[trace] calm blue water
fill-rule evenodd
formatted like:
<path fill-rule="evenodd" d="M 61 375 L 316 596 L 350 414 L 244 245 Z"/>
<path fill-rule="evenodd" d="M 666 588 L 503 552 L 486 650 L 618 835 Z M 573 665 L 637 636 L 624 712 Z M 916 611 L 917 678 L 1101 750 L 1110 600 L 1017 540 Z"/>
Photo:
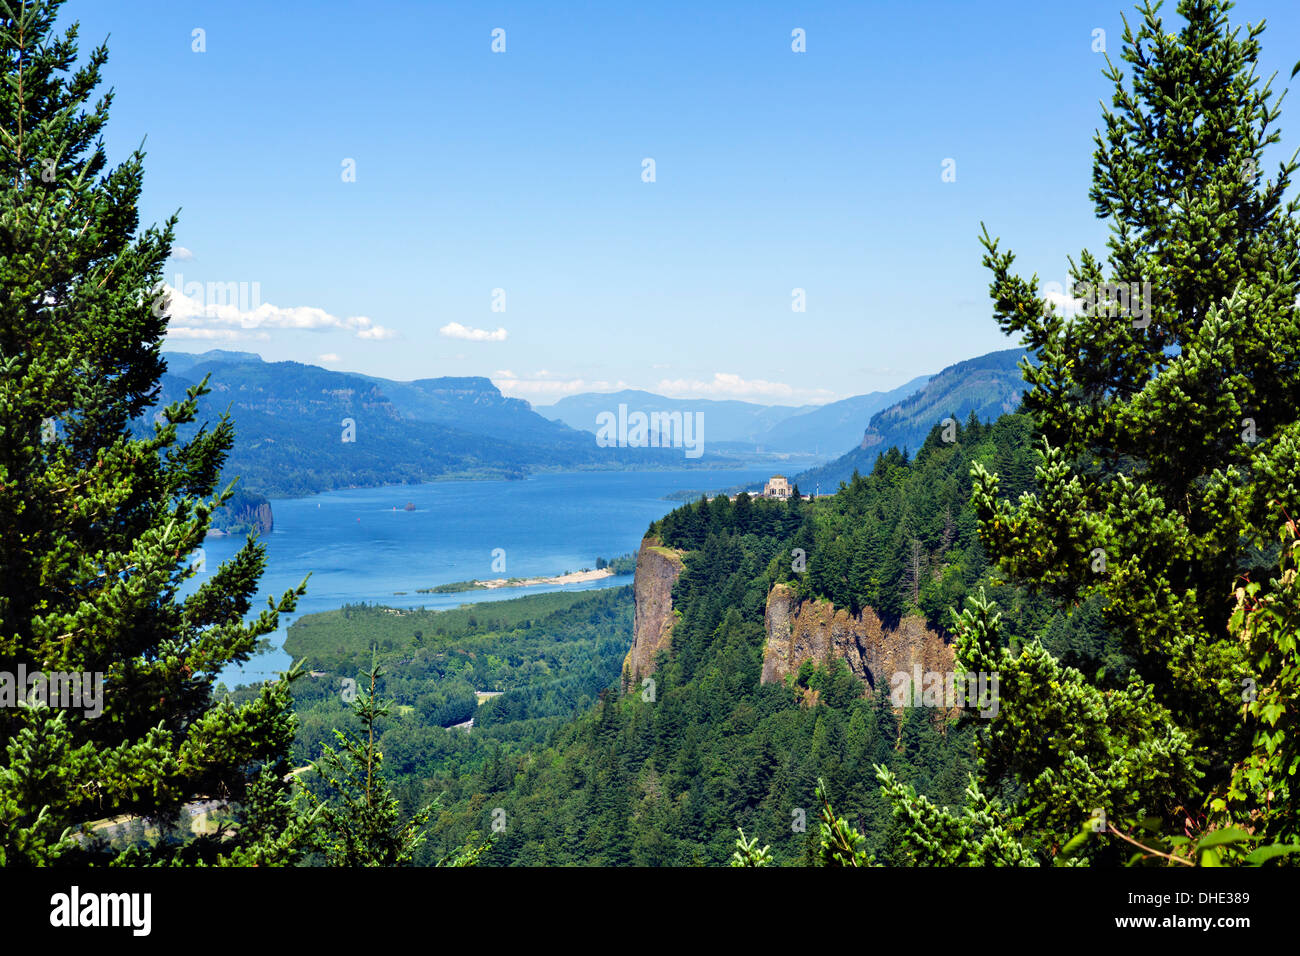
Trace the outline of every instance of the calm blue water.
<path fill-rule="evenodd" d="M 261 539 L 267 548 L 267 566 L 252 613 L 312 573 L 295 614 L 282 616 L 280 631 L 268 636 L 277 649 L 220 675 L 228 686 L 272 677 L 292 663 L 281 649 L 286 627 L 297 615 L 333 609 L 347 603 L 369 602 L 398 607 L 444 608 L 550 590 L 579 590 L 631 583 L 630 575 L 579 585 L 465 592 L 457 594 L 415 594 L 416 589 L 477 578 L 545 576 L 594 567 L 598 556 L 609 558 L 635 551 L 650 522 L 681 505 L 662 496 L 682 489 L 723 488 L 769 477 L 769 468 L 717 471 L 591 472 L 546 474 L 519 481 L 455 481 L 347 490 L 273 501 L 274 531 Z M 244 544 L 241 536 L 209 536 L 204 544 L 206 574 L 212 572 Z M 495 548 L 505 550 L 505 572 L 492 569 Z M 202 572 L 188 583 L 187 594 L 207 575 Z M 401 510 L 408 500 L 416 505 L 414 512 Z"/>

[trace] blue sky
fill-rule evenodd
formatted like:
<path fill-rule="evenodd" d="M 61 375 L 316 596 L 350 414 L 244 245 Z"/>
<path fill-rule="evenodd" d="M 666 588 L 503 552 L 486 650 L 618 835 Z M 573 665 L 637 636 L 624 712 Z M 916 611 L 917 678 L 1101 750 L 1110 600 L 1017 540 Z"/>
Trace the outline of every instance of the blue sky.
<path fill-rule="evenodd" d="M 130 0 L 68 0 L 63 18 L 80 20 L 83 51 L 108 36 L 107 82 L 117 92 L 105 143 L 114 162 L 147 137 L 145 223 L 181 210 L 176 242 L 188 252 L 168 265 L 168 283 L 245 283 L 247 315 L 178 314 L 166 347 L 193 352 L 217 346 L 400 379 L 487 374 L 508 393 L 545 405 L 569 393 L 639 387 L 674 395 L 788 404 L 817 403 L 894 386 L 962 359 L 1013 345 L 992 322 L 978 237 L 981 220 L 1017 254 L 1021 272 L 1064 282 L 1067 255 L 1103 250 L 1106 231 L 1088 203 L 1093 132 L 1110 93 L 1092 31 L 1103 28 L 1107 52 L 1118 63 L 1123 13 L 1138 18 L 1121 0 L 1049 2 L 708 3 L 595 4 Z M 1244 0 L 1231 13 L 1234 24 L 1266 18 L 1261 71 L 1280 92 L 1300 54 L 1300 3 Z M 1300 106 L 1284 110 L 1269 167 L 1300 145 Z M 793 29 L 805 31 L 806 53 L 791 51 Z M 793 289 L 805 289 L 806 312 L 791 310 Z M 942 182 L 943 160 L 955 160 L 955 182 Z M 655 160 L 655 182 L 643 182 L 643 159 Z M 505 53 L 491 51 L 496 28 L 505 30 Z M 355 161 L 355 181 L 344 182 L 345 160 Z M 504 311 L 493 311 L 494 290 L 504 290 Z M 1166 3 L 1167 30 L 1180 21 Z"/>

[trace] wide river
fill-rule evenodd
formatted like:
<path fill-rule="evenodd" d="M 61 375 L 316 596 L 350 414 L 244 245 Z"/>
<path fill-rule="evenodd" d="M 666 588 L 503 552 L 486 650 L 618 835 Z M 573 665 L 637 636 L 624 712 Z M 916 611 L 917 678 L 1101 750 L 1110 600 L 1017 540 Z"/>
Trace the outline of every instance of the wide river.
<path fill-rule="evenodd" d="M 291 663 L 281 648 L 287 626 L 297 615 L 333 609 L 347 603 L 378 603 L 396 607 L 441 608 L 562 588 L 551 586 L 442 594 L 416 594 L 416 589 L 478 578 L 549 576 L 596 566 L 597 557 L 611 558 L 635 551 L 650 522 L 681 505 L 663 496 L 684 489 L 720 489 L 767 478 L 771 467 L 740 470 L 548 473 L 517 481 L 452 481 L 337 491 L 307 497 L 272 500 L 274 531 L 261 539 L 267 548 L 267 565 L 252 612 L 257 613 L 271 595 L 277 596 L 312 574 L 295 614 L 281 617 L 281 629 L 269 637 L 277 649 L 221 674 L 228 686 L 272 677 Z M 244 544 L 242 536 L 210 535 L 202 548 L 205 570 L 187 583 L 186 593 Z M 630 583 L 631 575 L 563 587 L 576 590 Z"/>

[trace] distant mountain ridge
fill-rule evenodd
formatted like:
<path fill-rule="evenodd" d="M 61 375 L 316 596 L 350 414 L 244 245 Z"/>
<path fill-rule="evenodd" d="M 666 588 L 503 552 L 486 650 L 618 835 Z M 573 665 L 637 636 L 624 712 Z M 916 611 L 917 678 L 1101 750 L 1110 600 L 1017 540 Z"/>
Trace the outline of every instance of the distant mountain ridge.
<path fill-rule="evenodd" d="M 768 428 L 795 415 L 815 409 L 819 406 L 762 405 L 738 400 L 684 399 L 673 398 L 638 389 L 626 389 L 608 393 L 584 393 L 566 397 L 549 406 L 537 407 L 538 413 L 576 429 L 593 432 L 597 431 L 596 416 L 603 412 L 617 412 L 619 404 L 625 404 L 631 410 L 704 413 L 707 440 L 721 442 L 755 442 Z"/>
<path fill-rule="evenodd" d="M 832 455 L 856 442 L 874 413 L 919 390 L 931 377 L 922 375 L 895 389 L 855 396 L 822 406 L 763 405 L 736 400 L 688 399 L 671 398 L 642 390 L 625 390 L 609 393 L 582 393 L 536 409 L 541 414 L 577 429 L 595 432 L 597 416 L 605 411 L 615 412 L 621 403 L 631 410 L 700 412 L 704 415 L 706 442 L 726 443 L 729 449 L 736 445 L 749 445 L 764 452 Z"/>
<path fill-rule="evenodd" d="M 921 376 L 889 392 L 873 392 L 821 406 L 766 406 L 740 401 L 673 399 L 638 390 L 572 396 L 537 410 L 525 400 L 505 396 L 487 377 L 459 376 L 400 382 L 293 362 L 266 363 L 256 353 L 216 350 L 200 353 L 163 353 L 169 367 L 161 382 L 160 405 L 175 401 L 207 374 L 212 392 L 200 402 L 200 422 L 213 420 L 229 406 L 236 429 L 236 442 L 224 474 L 241 476 L 244 490 L 272 497 L 313 493 L 334 488 L 422 482 L 445 477 L 520 478 L 539 468 L 715 467 L 737 463 L 727 455 L 760 449 L 775 455 L 825 453 L 857 443 L 846 455 L 795 476 L 803 491 L 829 490 L 858 470 L 869 472 L 879 453 L 894 445 L 916 451 L 932 428 L 945 417 L 993 419 L 1017 406 L 1023 386 L 1018 365 L 1024 349 L 1011 349 L 956 363 L 934 376 Z M 634 410 L 703 413 L 703 458 L 686 457 L 681 448 L 601 447 L 596 438 L 598 414 L 617 413 L 620 404 Z M 135 425 L 139 432 L 149 428 L 152 411 Z"/>
<path fill-rule="evenodd" d="M 202 365 L 227 364 L 237 364 L 243 362 L 260 363 L 264 361 L 258 353 L 212 349 L 201 353 L 164 352 L 163 356 L 167 363 L 168 371 L 177 374 L 182 374 Z"/>
<path fill-rule="evenodd" d="M 527 401 L 502 395 L 498 388 L 486 377 L 449 377 L 420 379 L 410 382 L 399 382 L 370 376 L 356 375 L 378 385 L 400 413 L 418 421 L 455 422 L 457 428 L 488 433 L 503 439 L 523 442 L 554 441 L 562 444 L 587 443 L 575 430 L 538 413 Z"/>
<path fill-rule="evenodd" d="M 213 421 L 229 407 L 237 438 L 223 471 L 227 479 L 242 476 L 241 486 L 250 492 L 273 497 L 307 494 L 337 488 L 420 482 L 449 477 L 521 478 L 537 468 L 698 467 L 732 462 L 707 452 L 699 459 L 686 458 L 681 448 L 600 447 L 593 436 L 542 417 L 525 401 L 504 396 L 486 377 L 453 377 L 402 383 L 292 362 L 266 363 L 256 354 L 215 350 L 200 354 L 163 353 L 169 368 L 162 378 L 159 407 L 182 398 L 188 388 L 210 375 L 211 393 L 200 400 L 199 424 Z M 138 433 L 152 429 L 153 408 L 134 425 Z M 192 424 L 181 429 L 183 438 L 197 430 Z"/>
<path fill-rule="evenodd" d="M 834 461 L 798 474 L 794 479 L 805 493 L 819 487 L 823 493 L 833 492 L 841 481 L 849 481 L 855 469 L 865 475 L 871 472 L 878 455 L 893 447 L 915 454 L 933 428 L 950 416 L 963 424 L 972 413 L 982 422 L 991 421 L 1018 408 L 1024 388 L 1019 362 L 1027 353 L 1025 349 L 1011 349 L 991 353 L 957 363 L 944 369 L 928 381 L 922 389 L 874 415 L 856 447 Z"/>
<path fill-rule="evenodd" d="M 890 391 L 867 393 L 831 403 L 809 412 L 791 417 L 772 427 L 761 439 L 763 447 L 776 451 L 810 450 L 823 455 L 834 454 L 841 449 L 848 447 L 858 438 L 865 422 L 869 422 L 874 414 L 919 391 L 931 380 L 932 376 L 922 375 Z M 812 449 L 805 448 L 811 442 Z"/>

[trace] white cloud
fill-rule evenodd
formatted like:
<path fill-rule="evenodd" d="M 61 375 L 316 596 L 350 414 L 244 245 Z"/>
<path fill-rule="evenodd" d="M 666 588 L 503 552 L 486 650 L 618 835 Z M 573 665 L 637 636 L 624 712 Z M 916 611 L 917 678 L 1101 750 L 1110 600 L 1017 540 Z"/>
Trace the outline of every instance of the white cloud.
<path fill-rule="evenodd" d="M 181 261 L 191 261 L 195 259 L 193 252 L 184 246 L 173 246 L 171 252 L 171 258 Z"/>
<path fill-rule="evenodd" d="M 250 335 L 253 330 L 280 329 L 313 331 L 331 329 L 347 331 L 362 339 L 385 339 L 395 337 L 396 332 L 378 325 L 366 316 L 338 317 L 319 308 L 306 306 L 282 307 L 260 302 L 259 283 L 211 283 L 185 282 L 187 294 L 164 282 L 163 289 L 169 298 L 166 305 L 170 320 L 168 334 L 181 338 L 226 338 L 267 337 Z"/>
<path fill-rule="evenodd" d="M 346 322 L 365 323 L 356 331 L 356 338 L 369 339 L 375 340 L 393 338 L 398 334 L 393 330 L 372 324 L 368 318 L 362 317 L 356 317 L 345 320 Z"/>
<path fill-rule="evenodd" d="M 836 394 L 826 389 L 799 389 L 787 384 L 759 379 L 747 380 L 734 373 L 715 372 L 712 381 L 687 380 L 683 379 L 661 380 L 654 390 L 670 397 L 687 397 L 720 396 L 726 398 L 764 398 L 833 400 Z"/>
<path fill-rule="evenodd" d="M 439 328 L 439 333 L 446 337 L 474 341 L 504 341 L 507 337 L 507 331 L 503 328 L 492 331 L 467 327 L 459 323 L 453 322 Z"/>
<path fill-rule="evenodd" d="M 325 353 L 317 356 L 318 361 L 331 363 L 339 361 L 339 356 L 335 353 Z"/>
<path fill-rule="evenodd" d="M 759 380 L 747 380 L 733 373 L 715 373 L 712 381 L 662 380 L 650 390 L 672 397 L 684 398 L 697 397 L 744 398 L 752 400 L 765 398 L 815 402 L 833 401 L 840 396 L 826 389 L 798 389 L 786 384 Z M 506 395 L 546 401 L 584 392 L 603 393 L 643 387 L 621 380 L 615 381 L 557 377 L 543 369 L 529 375 L 517 375 L 508 370 L 498 370 L 492 377 L 493 383 Z"/>
<path fill-rule="evenodd" d="M 1057 313 L 1068 317 L 1074 317 L 1081 312 L 1085 304 L 1085 300 L 1073 298 L 1065 294 L 1063 285 L 1058 282 L 1048 282 L 1043 287 L 1041 297 L 1054 306 Z"/>
<path fill-rule="evenodd" d="M 493 383 L 506 395 L 513 397 L 558 398 L 583 392 L 609 392 L 622 390 L 630 387 L 626 382 L 590 381 L 579 378 L 568 379 L 543 377 L 550 373 L 542 372 L 536 373 L 536 377 L 522 378 L 506 371 L 498 371 L 492 378 Z"/>
<path fill-rule="evenodd" d="M 266 340 L 271 337 L 267 332 L 247 333 L 233 329 L 220 329 L 177 327 L 170 327 L 167 334 L 169 338 L 205 340 L 232 341 L 246 339 Z"/>

